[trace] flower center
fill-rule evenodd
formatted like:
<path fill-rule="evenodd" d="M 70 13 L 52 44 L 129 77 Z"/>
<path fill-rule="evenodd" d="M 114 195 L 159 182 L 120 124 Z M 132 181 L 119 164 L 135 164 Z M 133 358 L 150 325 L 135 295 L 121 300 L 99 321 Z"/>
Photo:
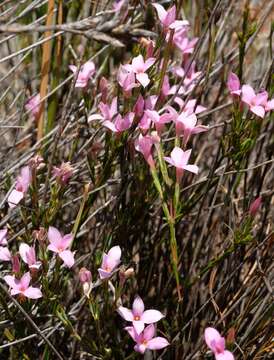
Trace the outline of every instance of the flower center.
<path fill-rule="evenodd" d="M 140 319 L 140 316 L 134 316 L 134 320 L 137 321 L 141 320 Z"/>

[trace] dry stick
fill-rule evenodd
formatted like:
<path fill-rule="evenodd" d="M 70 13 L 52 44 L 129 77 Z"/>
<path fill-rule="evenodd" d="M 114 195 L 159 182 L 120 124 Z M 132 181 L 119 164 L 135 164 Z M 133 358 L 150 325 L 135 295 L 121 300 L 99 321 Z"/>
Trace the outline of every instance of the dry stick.
<path fill-rule="evenodd" d="M 17 300 L 10 295 L 5 286 L 1 283 L 0 282 L 0 286 L 1 288 L 15 305 L 23 314 L 31 325 L 35 330 L 40 337 L 44 340 L 60 360 L 64 360 L 60 353 L 57 350 L 54 346 L 48 339 L 49 338 L 45 337 L 43 333 L 36 324 L 27 313 L 24 309 L 18 302 Z"/>
<path fill-rule="evenodd" d="M 43 44 L 42 55 L 42 68 L 41 70 L 42 76 L 40 88 L 40 98 L 46 97 L 48 84 L 50 66 L 51 48 L 51 43 L 52 42 L 48 41 Z M 38 122 L 37 137 L 38 142 L 43 136 L 43 132 L 45 105 L 45 101 L 42 101 L 40 106 Z M 54 0 L 48 0 L 48 7 L 46 23 L 47 26 L 51 25 L 53 21 L 54 9 Z M 45 32 L 45 37 L 51 37 L 51 31 Z"/>

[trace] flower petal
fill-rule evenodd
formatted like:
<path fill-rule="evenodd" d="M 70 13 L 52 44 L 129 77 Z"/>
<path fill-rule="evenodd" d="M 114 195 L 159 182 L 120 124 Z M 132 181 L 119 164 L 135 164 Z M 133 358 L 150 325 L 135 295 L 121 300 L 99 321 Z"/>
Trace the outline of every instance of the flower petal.
<path fill-rule="evenodd" d="M 148 75 L 145 73 L 137 73 L 136 76 L 136 78 L 144 88 L 148 86 L 146 85 L 148 85 L 150 81 Z"/>
<path fill-rule="evenodd" d="M 58 229 L 52 226 L 50 226 L 48 230 L 48 238 L 51 244 L 57 247 L 57 248 L 61 246 L 62 242 L 62 236 Z"/>
<path fill-rule="evenodd" d="M 212 342 L 214 344 L 220 340 L 221 339 L 221 335 L 220 334 L 215 328 L 209 327 L 205 329 L 204 335 L 205 341 L 208 347 L 214 352 L 215 350 L 215 346 L 212 346 Z"/>
<path fill-rule="evenodd" d="M 11 261 L 11 254 L 8 248 L 6 247 L 0 247 L 0 261 Z"/>
<path fill-rule="evenodd" d="M 139 320 L 138 321 L 134 320 L 133 322 L 133 326 L 138 336 L 139 335 L 140 335 L 144 329 L 145 325 L 144 327 L 144 322 Z"/>
<path fill-rule="evenodd" d="M 256 115 L 262 118 L 264 118 L 265 114 L 265 110 L 263 106 L 257 105 L 259 106 L 252 106 L 250 107 L 250 111 L 254 113 Z"/>
<path fill-rule="evenodd" d="M 142 314 L 141 319 L 141 320 L 145 322 L 143 323 L 150 324 L 154 323 L 162 319 L 164 316 L 160 311 L 151 309 L 152 310 L 147 310 Z"/>
<path fill-rule="evenodd" d="M 122 317 L 127 321 L 131 321 L 129 322 L 133 321 L 134 317 L 132 311 L 129 309 L 125 307 L 121 306 L 117 309 L 117 311 L 121 317 Z"/>
<path fill-rule="evenodd" d="M 234 356 L 230 351 L 226 350 L 225 350 L 221 353 L 216 353 L 215 356 L 215 360 L 234 360 Z"/>
<path fill-rule="evenodd" d="M 105 271 L 104 269 L 100 268 L 98 270 L 101 281 L 102 280 L 110 278 L 112 276 L 112 272 Z"/>
<path fill-rule="evenodd" d="M 148 349 L 153 350 L 157 350 L 162 349 L 168 346 L 169 344 L 169 343 L 166 338 L 160 337 L 156 337 L 148 341 L 147 346 Z"/>
<path fill-rule="evenodd" d="M 142 316 L 142 315 L 144 311 L 144 304 L 142 300 L 139 296 L 136 296 L 133 303 L 132 307 L 132 311 L 135 317 L 136 316 L 140 316 L 138 317 Z"/>
<path fill-rule="evenodd" d="M 18 191 L 14 189 L 14 190 L 11 191 L 10 195 L 9 195 L 7 200 L 10 208 L 12 208 L 16 207 L 17 204 L 22 200 L 24 196 L 23 192 L 19 191 Z"/>
<path fill-rule="evenodd" d="M 29 287 L 23 292 L 25 296 L 31 299 L 37 299 L 42 297 L 43 296 L 42 293 L 40 289 L 35 287 Z"/>
<path fill-rule="evenodd" d="M 67 267 L 71 268 L 74 264 L 75 263 L 74 256 L 73 252 L 72 252 L 69 250 L 65 250 L 59 253 L 60 258 L 64 261 L 64 263 Z"/>
<path fill-rule="evenodd" d="M 21 243 L 19 247 L 19 252 L 20 256 L 25 263 L 28 264 L 28 262 L 27 253 L 28 253 L 30 249 L 29 245 L 28 245 L 25 243 Z"/>

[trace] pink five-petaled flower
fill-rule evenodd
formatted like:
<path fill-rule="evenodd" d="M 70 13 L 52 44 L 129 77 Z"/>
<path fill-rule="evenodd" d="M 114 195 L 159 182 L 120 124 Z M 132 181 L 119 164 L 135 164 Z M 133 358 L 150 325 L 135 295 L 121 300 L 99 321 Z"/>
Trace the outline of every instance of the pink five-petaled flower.
<path fill-rule="evenodd" d="M 11 289 L 10 292 L 12 296 L 17 295 L 19 294 L 31 299 L 37 299 L 43 296 L 41 291 L 39 288 L 35 287 L 29 286 L 31 278 L 30 273 L 28 272 L 21 277 L 21 279 L 16 279 L 15 276 L 8 275 L 4 277 L 5 282 L 9 285 Z"/>
<path fill-rule="evenodd" d="M 152 149 L 153 145 L 158 143 L 160 139 L 156 136 L 148 135 L 143 136 L 141 133 L 138 138 L 135 141 L 135 147 L 136 151 L 141 152 L 151 169 L 155 169 L 155 165 L 154 160 L 152 154 Z"/>
<path fill-rule="evenodd" d="M 128 130 L 131 126 L 133 122 L 135 114 L 132 112 L 128 113 L 127 113 L 124 118 L 119 114 L 116 116 L 113 122 L 109 120 L 104 121 L 102 124 L 113 132 L 119 134 L 123 132 L 124 131 Z"/>
<path fill-rule="evenodd" d="M 235 95 L 239 96 L 241 93 L 241 88 L 240 81 L 238 77 L 235 73 L 231 72 L 230 71 L 227 82 L 227 86 L 231 95 Z"/>
<path fill-rule="evenodd" d="M 88 121 L 90 122 L 94 120 L 98 120 L 111 121 L 118 112 L 118 110 L 117 97 L 114 97 L 110 105 L 106 104 L 108 103 L 100 102 L 98 106 L 101 113 L 102 114 L 92 114 L 90 117 L 89 115 Z"/>
<path fill-rule="evenodd" d="M 17 177 L 16 182 L 15 189 L 11 191 L 11 192 L 7 200 L 10 207 L 13 208 L 22 200 L 26 192 L 27 192 L 31 182 L 31 171 L 29 166 L 27 166 L 21 169 L 21 174 Z"/>
<path fill-rule="evenodd" d="M 47 248 L 49 250 L 58 254 L 61 259 L 63 260 L 65 265 L 70 268 L 74 265 L 74 253 L 68 249 L 69 246 L 73 239 L 73 235 L 71 234 L 67 234 L 63 236 L 62 235 L 55 227 L 50 226 L 48 232 L 48 238 L 50 243 Z"/>
<path fill-rule="evenodd" d="M 190 114 L 187 113 L 187 112 L 183 112 L 176 118 L 175 122 L 176 130 L 176 135 L 179 136 L 183 135 L 184 141 L 184 145 L 186 145 L 191 135 L 196 134 L 203 132 L 208 131 L 208 127 L 203 125 L 197 125 L 197 118 L 195 114 L 194 113 Z"/>
<path fill-rule="evenodd" d="M 91 77 L 95 72 L 95 64 L 92 62 L 94 61 L 89 61 L 84 64 L 81 67 L 79 71 L 77 79 L 75 85 L 76 88 L 86 88 Z M 77 67 L 74 65 L 69 65 L 70 70 L 75 74 L 77 73 Z"/>
<path fill-rule="evenodd" d="M 36 95 L 31 96 L 27 101 L 25 105 L 25 109 L 30 112 L 34 119 L 37 119 L 39 115 L 39 106 L 41 98 L 40 99 L 40 94 L 36 94 Z"/>
<path fill-rule="evenodd" d="M 265 114 L 265 110 L 264 105 L 267 101 L 268 95 L 266 91 L 261 92 L 256 95 L 256 94 L 253 88 L 249 85 L 243 85 L 242 87 L 241 94 L 242 94 L 241 98 L 242 102 L 243 102 L 249 106 L 249 110 L 259 117 L 264 118 Z"/>
<path fill-rule="evenodd" d="M 155 3 L 152 4 L 156 10 L 160 21 L 165 31 L 169 29 L 171 25 L 175 22 L 176 16 L 176 6 L 174 5 L 168 10 L 166 11 L 162 5 Z"/>
<path fill-rule="evenodd" d="M 214 354 L 216 360 L 234 360 L 234 356 L 233 355 L 230 351 L 226 350 L 225 349 L 225 338 L 221 336 L 219 332 L 215 329 L 211 327 L 209 327 L 205 329 L 204 335 L 205 341 L 207 345 Z"/>
<path fill-rule="evenodd" d="M 121 253 L 121 248 L 118 246 L 114 246 L 107 252 L 109 253 L 103 253 L 103 258 L 101 266 L 102 267 L 98 269 L 99 275 L 102 280 L 107 279 L 111 277 L 114 271 L 120 263 Z"/>
<path fill-rule="evenodd" d="M 176 178 L 179 183 L 181 179 L 183 174 L 183 171 L 186 170 L 196 174 L 198 173 L 198 167 L 195 165 L 188 165 L 188 161 L 190 157 L 191 153 L 192 150 L 183 151 L 182 149 L 178 147 L 174 147 L 174 148 L 171 153 L 171 157 L 164 157 L 165 160 L 172 165 L 176 167 Z"/>
<path fill-rule="evenodd" d="M 146 327 L 142 333 L 138 335 L 134 327 L 125 327 L 125 329 L 136 343 L 135 347 L 134 345 L 134 350 L 142 354 L 148 349 L 151 350 L 159 350 L 164 348 L 168 346 L 169 342 L 165 338 L 161 337 L 154 337 L 155 335 L 155 327 L 152 323 Z"/>
<path fill-rule="evenodd" d="M 144 88 L 149 84 L 150 80 L 146 72 L 155 62 L 157 60 L 154 58 L 148 58 L 148 59 L 144 61 L 144 59 L 142 55 L 138 55 L 138 56 L 132 59 L 132 64 L 125 65 L 128 70 L 132 71 L 136 74 L 136 78 L 139 82 Z"/>
<path fill-rule="evenodd" d="M 38 270 L 40 268 L 41 264 L 41 262 L 36 260 L 36 256 L 34 247 L 31 247 L 25 243 L 21 243 L 19 247 L 19 252 L 20 256 L 24 262 L 28 265 L 30 269 L 34 269 Z"/>
<path fill-rule="evenodd" d="M 132 310 L 122 306 L 119 307 L 117 311 L 126 321 L 128 321 L 132 322 L 134 328 L 138 336 L 139 335 L 140 335 L 143 330 L 144 330 L 145 324 L 152 324 L 157 322 L 163 318 L 164 316 L 160 311 L 152 309 L 148 310 L 143 310 L 145 309 L 144 304 L 142 300 L 139 296 L 136 296 L 133 303 L 132 308 Z"/>
<path fill-rule="evenodd" d="M 117 80 L 119 84 L 122 88 L 126 97 L 130 97 L 131 93 L 131 90 L 136 87 L 139 87 L 139 84 L 135 83 L 135 75 L 133 71 L 129 68 L 131 66 L 129 65 L 120 65 L 117 76 Z"/>

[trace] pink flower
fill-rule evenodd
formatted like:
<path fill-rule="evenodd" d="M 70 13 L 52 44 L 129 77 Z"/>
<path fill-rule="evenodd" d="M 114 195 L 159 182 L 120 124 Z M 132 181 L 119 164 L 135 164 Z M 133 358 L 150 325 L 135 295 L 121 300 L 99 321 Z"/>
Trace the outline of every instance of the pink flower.
<path fill-rule="evenodd" d="M 83 291 L 85 296 L 89 297 L 89 295 L 92 289 L 92 279 L 91 272 L 85 268 L 81 268 L 79 272 L 79 277 L 81 284 L 82 282 Z"/>
<path fill-rule="evenodd" d="M 48 232 L 48 238 L 50 243 L 47 248 L 49 250 L 56 253 L 63 260 L 65 265 L 70 268 L 74 265 L 75 260 L 74 259 L 74 253 L 72 252 L 68 249 L 73 239 L 73 235 L 71 234 L 67 234 L 63 236 L 62 235 L 55 227 L 50 226 Z"/>
<path fill-rule="evenodd" d="M 144 111 L 145 103 L 144 99 L 141 94 L 138 97 L 138 98 L 133 108 L 133 113 L 134 111 L 135 115 L 139 117 L 142 116 L 142 115 Z"/>
<path fill-rule="evenodd" d="M 31 299 L 37 299 L 43 296 L 40 289 L 36 287 L 29 286 L 31 278 L 30 273 L 28 272 L 21 277 L 21 279 L 16 279 L 15 276 L 8 275 L 4 277 L 5 282 L 8 284 L 11 289 L 10 290 L 11 295 L 17 295 L 19 294 Z"/>
<path fill-rule="evenodd" d="M 183 174 L 183 171 L 186 170 L 196 174 L 198 173 L 198 167 L 195 165 L 188 165 L 188 161 L 190 157 L 192 149 L 185 151 L 184 151 L 178 147 L 174 147 L 174 148 L 171 153 L 171 157 L 164 157 L 165 160 L 172 165 L 176 167 L 176 174 L 177 182 L 180 182 L 181 179 Z"/>
<path fill-rule="evenodd" d="M 150 96 L 145 99 L 143 111 L 148 110 L 153 110 L 155 107 L 157 100 L 157 96 L 155 95 L 151 95 L 153 96 Z M 151 120 L 146 113 L 145 111 L 138 125 L 138 127 L 142 130 L 146 131 L 150 128 L 151 124 Z"/>
<path fill-rule="evenodd" d="M 21 168 L 21 172 L 19 176 L 17 177 L 15 189 L 11 191 L 11 192 L 7 200 L 10 207 L 13 208 L 22 200 L 26 192 L 27 192 L 31 182 L 31 172 L 29 166 L 28 166 Z"/>
<path fill-rule="evenodd" d="M 0 232 L 0 245 L 7 245 L 7 241 L 6 236 L 7 238 L 7 231 L 9 231 L 5 228 L 6 229 L 1 229 Z"/>
<path fill-rule="evenodd" d="M 170 114 L 166 113 L 159 115 L 157 111 L 153 110 L 146 110 L 145 113 L 147 116 L 155 125 L 156 130 L 159 135 L 162 133 L 165 124 L 171 122 L 172 119 L 171 118 Z"/>
<path fill-rule="evenodd" d="M 102 120 L 107 121 L 107 120 L 111 121 L 118 112 L 118 110 L 117 97 L 114 97 L 110 105 L 106 104 L 107 103 L 101 102 L 99 104 L 99 109 L 101 113 L 102 114 L 92 114 L 90 117 L 89 115 L 88 121 L 90 122 L 94 120 Z"/>
<path fill-rule="evenodd" d="M 264 107 L 265 107 L 265 111 L 268 112 L 272 110 L 274 110 L 274 99 L 272 99 L 270 100 L 265 102 Z"/>
<path fill-rule="evenodd" d="M 21 243 L 19 247 L 19 253 L 23 261 L 28 265 L 30 269 L 39 269 L 41 265 L 41 262 L 36 260 L 36 256 L 34 247 L 31 247 L 25 243 Z"/>
<path fill-rule="evenodd" d="M 88 82 L 92 76 L 95 72 L 95 63 L 94 65 L 93 61 L 89 61 L 84 64 L 81 67 L 79 71 L 77 79 L 75 85 L 76 88 L 83 88 L 87 87 L 88 83 Z M 74 65 L 69 65 L 70 70 L 75 74 L 77 73 L 77 67 Z"/>
<path fill-rule="evenodd" d="M 181 93 L 183 94 L 187 91 L 191 91 L 194 87 L 198 79 L 201 75 L 201 72 L 196 72 L 195 67 L 197 66 L 196 65 L 195 61 L 192 62 L 189 69 L 188 70 L 189 64 L 188 60 L 184 65 L 184 67 L 174 67 L 173 70 L 174 74 L 184 79 L 183 83 L 184 87 L 184 88 L 183 92 L 181 89 Z M 171 92 L 169 93 L 173 94 L 176 92 Z"/>
<path fill-rule="evenodd" d="M 131 90 L 136 87 L 139 87 L 139 84 L 135 83 L 135 76 L 134 72 L 130 69 L 127 67 L 130 65 L 120 65 L 117 76 L 117 80 L 119 84 L 123 89 L 125 94 L 125 96 L 129 97 L 131 94 Z"/>
<path fill-rule="evenodd" d="M 231 72 L 230 73 L 228 77 L 227 86 L 229 90 L 230 94 L 235 95 L 240 95 L 241 93 L 241 88 L 240 81 L 238 77 L 235 73 Z"/>
<path fill-rule="evenodd" d="M 156 143 L 160 141 L 159 140 L 156 136 L 148 135 L 143 136 L 141 133 L 138 138 L 135 141 L 135 147 L 136 151 L 141 152 L 150 167 L 154 169 L 155 165 L 152 154 L 152 148 L 154 144 L 158 144 Z"/>
<path fill-rule="evenodd" d="M 41 97 L 40 99 L 40 94 L 36 94 L 28 99 L 25 105 L 26 112 L 27 111 L 29 111 L 35 119 L 37 119 L 39 115 L 39 111 L 40 107 L 39 108 Z"/>
<path fill-rule="evenodd" d="M 133 122 L 135 114 L 132 112 L 128 113 L 127 113 L 123 119 L 119 113 L 114 120 L 114 122 L 107 120 L 102 123 L 102 124 L 113 132 L 118 134 L 123 132 L 124 131 L 128 130 L 131 126 Z"/>
<path fill-rule="evenodd" d="M 142 299 L 138 296 L 136 296 L 132 306 L 132 310 L 122 306 L 119 307 L 117 311 L 126 321 L 131 321 L 135 330 L 138 335 L 144 330 L 144 324 L 150 324 L 155 323 L 162 319 L 164 316 L 162 313 L 157 310 L 152 309 L 144 311 L 145 308 Z"/>
<path fill-rule="evenodd" d="M 182 112 L 182 113 L 175 118 L 176 133 L 178 137 L 179 136 L 183 135 L 184 139 L 184 145 L 186 145 L 191 135 L 196 134 L 203 132 L 208 131 L 208 127 L 203 125 L 197 125 L 197 118 L 195 114 L 195 113 Z"/>
<path fill-rule="evenodd" d="M 226 350 L 225 349 L 225 338 L 221 336 L 219 332 L 215 329 L 211 327 L 209 327 L 205 329 L 204 338 L 205 336 L 205 341 L 207 345 L 214 354 L 216 360 L 234 360 L 234 356 L 233 355 L 230 351 Z"/>
<path fill-rule="evenodd" d="M 71 177 L 72 177 L 74 169 L 73 168 L 70 164 L 70 162 L 66 162 L 66 163 L 63 162 L 60 167 L 53 166 L 53 170 L 52 172 L 53 176 L 58 180 L 56 181 L 62 185 L 66 185 Z"/>
<path fill-rule="evenodd" d="M 249 106 L 249 110 L 259 117 L 264 118 L 265 114 L 265 110 L 264 105 L 267 101 L 268 95 L 266 91 L 261 92 L 256 95 L 254 89 L 249 85 L 243 85 L 242 88 L 242 95 L 241 100 Z"/>
<path fill-rule="evenodd" d="M 11 254 L 7 247 L 4 247 L 0 246 L 0 261 L 7 261 L 7 262 L 11 261 Z"/>
<path fill-rule="evenodd" d="M 251 204 L 249 208 L 249 214 L 253 217 L 255 217 L 256 214 L 260 208 L 262 203 L 262 199 L 261 197 L 257 197 Z"/>
<path fill-rule="evenodd" d="M 129 71 L 133 71 L 136 75 L 136 78 L 139 82 L 144 88 L 149 84 L 150 80 L 146 72 L 155 62 L 157 60 L 154 58 L 148 58 L 148 59 L 144 61 L 144 59 L 142 55 L 138 55 L 138 56 L 132 59 L 132 64 L 130 64 L 126 65 L 126 67 Z"/>
<path fill-rule="evenodd" d="M 195 46 L 198 41 L 198 38 L 194 38 L 190 40 L 189 39 L 186 35 L 186 32 L 183 28 L 183 30 L 179 32 L 175 32 L 173 39 L 173 41 L 177 47 L 178 48 L 181 50 L 182 54 L 192 54 L 194 50 Z"/>
<path fill-rule="evenodd" d="M 176 16 L 176 7 L 174 4 L 167 12 L 162 5 L 155 3 L 152 4 L 156 10 L 160 21 L 164 29 L 166 30 L 175 22 Z"/>
<path fill-rule="evenodd" d="M 103 258 L 101 266 L 102 267 L 98 269 L 99 275 L 102 280 L 107 279 L 111 277 L 114 271 L 118 266 L 120 264 L 121 252 L 121 248 L 118 246 L 114 246 L 107 252 L 109 253 L 103 253 Z"/>
<path fill-rule="evenodd" d="M 161 337 L 154 337 L 155 335 L 155 326 L 152 324 L 147 326 L 141 334 L 137 333 L 134 327 L 125 327 L 125 329 L 136 343 L 135 347 L 134 345 L 134 350 L 142 354 L 148 349 L 151 350 L 159 350 L 164 348 L 168 346 L 170 344 L 169 343 L 165 338 Z"/>

